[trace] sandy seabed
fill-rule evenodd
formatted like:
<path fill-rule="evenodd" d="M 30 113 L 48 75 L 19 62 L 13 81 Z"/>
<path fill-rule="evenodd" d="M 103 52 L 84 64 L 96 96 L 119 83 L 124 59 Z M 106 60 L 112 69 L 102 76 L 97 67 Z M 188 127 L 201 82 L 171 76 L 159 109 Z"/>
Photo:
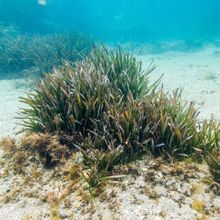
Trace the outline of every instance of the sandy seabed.
<path fill-rule="evenodd" d="M 151 59 L 154 58 L 154 63 L 157 67 L 154 72 L 150 75 L 150 79 L 152 82 L 164 74 L 161 81 L 168 92 L 180 87 L 183 88 L 183 99 L 186 101 L 193 101 L 200 109 L 201 114 L 200 115 L 201 120 L 213 117 L 220 120 L 220 48 L 214 47 L 206 47 L 208 48 L 193 52 L 179 52 L 173 51 L 157 54 L 152 54 L 136 55 L 137 59 L 143 62 L 144 68 L 148 68 Z M 0 80 L 0 137 L 11 136 L 15 136 L 21 127 L 17 118 L 19 110 L 24 105 L 19 101 L 19 97 L 24 96 L 27 89 L 23 80 Z M 41 208 L 45 211 L 49 208 L 46 206 L 38 206 L 36 202 L 32 203 L 27 206 L 14 203 L 5 206 L 0 204 L 0 219 L 6 219 L 14 220 L 21 219 L 24 214 L 24 210 L 28 211 L 30 205 L 34 211 L 37 208 Z M 173 216 L 169 215 L 164 219 L 196 219 L 194 211 L 188 206 L 180 210 L 172 205 L 173 206 L 167 206 L 167 213 L 171 212 Z M 137 216 L 134 212 L 131 216 L 129 210 L 136 207 L 128 204 L 126 198 L 130 195 L 128 191 L 125 198 L 121 199 L 123 208 L 119 217 L 127 219 L 146 219 L 140 215 L 141 211 Z M 6 181 L 1 181 L 0 191 L 3 191 L 9 187 L 10 180 Z M 159 207 L 170 203 L 176 204 L 173 196 L 170 200 L 164 199 Z M 216 196 L 216 205 L 220 208 L 220 198 Z M 158 213 L 157 206 L 152 206 L 156 210 L 150 210 L 153 212 Z M 163 194 L 169 193 L 171 192 L 166 192 L 166 188 L 163 188 Z M 136 211 L 144 210 L 144 207 L 140 207 Z M 220 219 L 219 215 L 211 219 Z M 164 218 L 152 218 L 150 219 L 162 219 Z M 210 203 L 208 198 L 206 203 Z M 177 198 L 181 193 L 177 194 Z M 135 184 L 141 184 L 137 182 Z"/>
<path fill-rule="evenodd" d="M 0 80 L 0 137 L 11 136 L 15 136 L 17 132 L 19 132 L 21 128 L 18 124 L 21 122 L 17 119 L 19 117 L 18 112 L 19 114 L 19 109 L 22 108 L 23 104 L 19 101 L 20 97 L 24 96 L 26 90 L 24 85 L 25 81 L 23 80 L 17 80 L 11 79 L 13 80 Z"/>
<path fill-rule="evenodd" d="M 160 54 L 152 55 L 152 54 L 141 56 L 143 55 L 137 56 L 139 60 L 141 60 L 146 68 L 149 64 L 148 60 L 153 58 L 156 65 L 156 69 L 150 76 L 151 79 L 154 80 L 158 79 L 162 74 L 164 74 L 161 81 L 164 85 L 164 87 L 167 91 L 171 91 L 177 88 L 183 88 L 183 97 L 185 101 L 189 102 L 193 101 L 197 106 L 200 110 L 200 119 L 207 119 L 213 116 L 217 119 L 220 119 L 220 52 L 220 48 L 212 47 L 207 47 L 202 50 L 194 52 L 187 53 L 181 52 L 168 52 Z"/>

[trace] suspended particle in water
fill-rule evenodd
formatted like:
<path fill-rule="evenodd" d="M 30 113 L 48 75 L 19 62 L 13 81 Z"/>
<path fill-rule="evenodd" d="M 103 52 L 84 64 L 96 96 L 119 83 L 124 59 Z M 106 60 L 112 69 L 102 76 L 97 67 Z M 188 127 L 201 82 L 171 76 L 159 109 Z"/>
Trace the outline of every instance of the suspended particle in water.
<path fill-rule="evenodd" d="M 47 1 L 45 0 L 38 0 L 38 4 L 42 6 L 43 6 L 47 5 Z"/>

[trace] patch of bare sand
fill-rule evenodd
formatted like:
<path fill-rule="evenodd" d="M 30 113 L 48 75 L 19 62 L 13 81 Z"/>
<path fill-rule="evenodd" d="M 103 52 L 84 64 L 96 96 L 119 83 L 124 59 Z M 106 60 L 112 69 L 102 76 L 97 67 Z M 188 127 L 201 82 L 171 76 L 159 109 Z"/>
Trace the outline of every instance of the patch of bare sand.
<path fill-rule="evenodd" d="M 201 113 L 200 116 L 201 119 L 205 119 L 209 118 L 213 115 L 216 119 L 220 119 L 220 48 L 212 47 L 208 47 L 204 49 L 199 51 L 187 53 L 181 52 L 168 52 L 156 54 L 137 55 L 137 59 L 142 61 L 144 68 L 147 68 L 149 64 L 149 60 L 153 58 L 156 65 L 157 66 L 155 70 L 150 76 L 150 80 L 155 80 L 159 78 L 163 74 L 164 74 L 161 81 L 167 91 L 171 91 L 177 88 L 183 88 L 183 97 L 186 102 L 194 101 L 199 108 Z"/>
<path fill-rule="evenodd" d="M 25 89 L 25 85 L 23 80 L 0 80 L 0 137 L 11 136 L 15 136 L 16 134 L 21 128 L 18 124 L 19 120 L 17 119 L 19 110 L 23 105 L 19 100 L 19 97 L 24 96 Z"/>

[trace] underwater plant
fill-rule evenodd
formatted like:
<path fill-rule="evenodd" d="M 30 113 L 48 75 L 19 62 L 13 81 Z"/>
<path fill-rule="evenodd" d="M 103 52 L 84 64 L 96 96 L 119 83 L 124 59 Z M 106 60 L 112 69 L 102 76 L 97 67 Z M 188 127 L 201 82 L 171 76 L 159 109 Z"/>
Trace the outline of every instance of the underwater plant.
<path fill-rule="evenodd" d="M 50 167 L 58 163 L 63 159 L 61 158 L 68 158 L 71 154 L 70 148 L 64 144 L 62 144 L 60 139 L 57 135 L 52 136 L 48 134 L 44 134 L 40 133 L 39 134 L 29 135 L 23 137 L 20 144 L 23 151 L 31 152 L 33 154 L 37 155 L 39 159 L 46 167 Z"/>
<path fill-rule="evenodd" d="M 107 68 L 102 59 L 108 59 L 108 57 L 112 57 L 112 53 L 107 54 L 106 49 L 102 49 L 103 53 L 100 53 L 100 49 L 95 49 L 94 49 L 90 56 L 85 60 L 75 66 L 67 63 L 61 68 L 55 70 L 53 73 L 49 74 L 43 79 L 37 82 L 35 90 L 28 94 L 26 98 L 22 98 L 22 101 L 30 107 L 22 110 L 21 116 L 24 120 L 24 130 L 34 132 L 65 132 L 70 134 L 76 131 L 86 133 L 93 127 L 94 120 L 99 120 L 104 118 L 104 113 L 109 111 L 113 107 L 122 106 L 126 104 L 124 98 L 132 100 L 136 97 L 145 96 L 147 93 L 145 88 L 150 87 L 146 76 L 153 70 L 151 69 L 145 72 L 144 73 L 140 67 L 140 63 L 136 61 L 130 55 L 119 52 L 121 54 L 112 62 L 116 65 L 122 60 L 128 60 L 125 64 L 121 64 L 121 68 L 116 69 L 114 65 L 109 65 Z M 124 74 L 128 76 L 123 79 L 117 78 L 116 75 Z M 100 54 L 99 61 L 98 58 L 94 61 L 94 53 L 97 57 L 97 50 Z M 132 63 L 128 65 L 133 65 L 133 68 L 126 70 L 127 63 Z M 109 72 L 114 73 L 115 77 L 109 76 Z M 127 87 L 127 92 L 122 92 L 124 87 Z M 147 81 L 142 82 L 142 78 Z M 140 81 L 139 85 L 136 81 Z M 136 90 L 139 94 L 137 95 Z"/>
<path fill-rule="evenodd" d="M 205 153 L 205 159 L 208 164 L 211 171 L 213 175 L 215 181 L 219 183 L 220 183 L 220 148 L 218 148 L 213 149 L 210 153 L 209 151 L 206 155 Z"/>
<path fill-rule="evenodd" d="M 155 133 L 155 144 L 158 148 L 154 150 L 164 150 L 171 156 L 185 156 L 192 155 L 195 151 L 195 147 L 199 144 L 200 134 L 198 115 L 199 113 L 192 102 L 187 104 L 182 101 L 181 96 L 182 91 L 178 89 L 171 94 L 165 93 L 162 88 L 158 93 L 158 95 L 154 96 L 152 101 L 153 109 L 155 109 L 156 115 L 158 122 L 158 127 Z"/>
<path fill-rule="evenodd" d="M 75 139 L 75 144 L 80 144 L 80 148 L 86 151 L 87 155 L 91 153 L 90 148 L 87 141 L 89 137 L 93 143 L 94 149 L 102 150 L 111 155 L 114 152 L 121 152 L 117 160 L 118 163 L 140 154 L 147 150 L 147 147 L 151 139 L 153 131 L 149 131 L 155 127 L 150 118 L 150 105 L 146 102 L 142 100 L 156 90 L 157 83 L 150 85 L 148 79 L 148 75 L 154 69 L 150 68 L 144 72 L 141 67 L 141 63 L 137 62 L 133 56 L 125 53 L 120 50 L 115 53 L 109 51 L 105 48 L 94 48 L 91 54 L 88 58 L 74 66 L 68 63 L 62 67 L 55 70 L 36 83 L 34 91 L 29 93 L 22 100 L 28 107 L 21 110 L 21 116 L 23 120 L 24 131 L 31 132 L 39 132 L 62 135 L 73 136 L 77 134 L 83 138 Z M 112 152 L 108 153 L 109 148 Z M 116 77 L 122 75 L 122 78 Z"/>
<path fill-rule="evenodd" d="M 85 74 L 85 70 L 79 66 L 75 69 L 67 63 L 63 68 L 56 70 L 54 74 L 49 74 L 43 79 L 38 82 L 35 90 L 33 93 L 29 93 L 27 97 L 22 99 L 23 102 L 27 104 L 30 108 L 23 109 L 21 113 L 22 117 L 24 120 L 24 130 L 34 132 L 63 132 L 72 135 L 76 132 L 81 132 L 86 133 L 88 129 L 92 127 L 92 119 L 100 119 L 107 108 L 109 99 L 111 99 L 110 94 L 108 94 L 107 85 L 105 82 L 103 83 L 102 77 L 97 78 L 92 69 L 89 69 Z"/>
<path fill-rule="evenodd" d="M 38 35 L 28 35 L 22 34 L 10 35 L 4 36 L 0 38 L 0 51 L 1 55 L 0 60 L 0 70 L 1 74 L 16 74 L 19 78 L 19 72 L 21 76 L 21 73 L 34 73 L 40 75 L 52 71 L 52 69 L 58 67 L 62 65 L 64 61 L 75 62 L 81 60 L 83 56 L 88 54 L 92 47 L 92 40 L 83 36 L 79 34 L 70 32 L 58 34 Z"/>
<path fill-rule="evenodd" d="M 138 158 L 141 154 L 146 153 L 150 151 L 149 146 L 151 146 L 153 142 L 154 135 L 154 130 L 156 129 L 157 125 L 154 120 L 151 116 L 153 116 L 149 113 L 153 110 L 148 105 L 148 103 L 140 100 L 135 100 L 122 105 L 123 106 L 112 106 L 110 110 L 104 114 L 103 120 L 96 121 L 94 124 L 93 129 L 90 133 L 90 137 L 94 145 L 94 148 L 98 149 L 102 151 L 117 151 L 121 152 L 119 162 L 123 162 Z M 86 149 L 91 149 L 89 148 L 86 147 Z"/>
<path fill-rule="evenodd" d="M 126 98 L 128 98 L 131 93 L 133 99 L 140 98 L 148 94 L 151 90 L 155 89 L 158 82 L 150 86 L 148 77 L 151 72 L 156 68 L 151 62 L 147 70 L 143 70 L 142 63 L 137 61 L 136 58 L 128 53 L 124 53 L 120 48 L 116 51 L 112 51 L 108 50 L 104 47 L 94 49 L 90 56 L 90 61 L 93 63 L 96 70 L 100 69 L 107 77 L 113 89 L 120 91 L 120 95 Z"/>
<path fill-rule="evenodd" d="M 170 95 L 158 86 L 158 81 L 152 84 L 148 81 L 148 76 L 154 68 L 150 67 L 147 71 L 143 71 L 140 63 L 131 55 L 118 50 L 114 52 L 102 47 L 94 48 L 90 55 L 84 60 L 73 65 L 67 63 L 62 67 L 55 70 L 36 83 L 34 91 L 27 94 L 22 100 L 27 107 L 22 109 L 20 117 L 23 121 L 23 131 L 30 133 L 44 133 L 62 138 L 65 144 L 62 149 L 70 146 L 75 149 L 81 151 L 85 165 L 101 173 L 105 173 L 114 168 L 115 165 L 127 162 L 139 158 L 145 154 L 157 155 L 165 155 L 171 158 L 183 159 L 188 156 L 198 161 L 203 160 L 208 153 L 213 152 L 215 148 L 219 150 L 220 126 L 215 120 L 199 122 L 199 112 L 192 103 L 183 103 L 181 96 L 181 90 L 177 90 Z M 213 160 L 214 169 L 219 169 L 219 163 L 214 160 L 208 159 L 210 165 Z"/>

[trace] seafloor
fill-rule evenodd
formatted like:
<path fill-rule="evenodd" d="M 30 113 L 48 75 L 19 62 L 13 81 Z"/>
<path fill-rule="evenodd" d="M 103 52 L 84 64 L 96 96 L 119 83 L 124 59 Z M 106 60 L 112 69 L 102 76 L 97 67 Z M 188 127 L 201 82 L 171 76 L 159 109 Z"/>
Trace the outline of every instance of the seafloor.
<path fill-rule="evenodd" d="M 220 196 L 214 196 L 202 182 L 204 176 L 208 175 L 208 168 L 203 166 L 193 167 L 196 177 L 189 177 L 188 182 L 181 179 L 181 176 L 172 176 L 172 169 L 165 166 L 153 179 L 156 188 L 152 191 L 152 183 L 144 181 L 145 175 L 150 175 L 148 169 L 153 164 L 158 162 L 150 162 L 140 166 L 141 174 L 138 178 L 129 177 L 125 182 L 127 189 L 126 191 L 120 188 L 110 188 L 105 192 L 109 199 L 110 203 L 97 201 L 96 202 L 99 208 L 91 208 L 92 212 L 97 212 L 93 216 L 94 219 L 111 219 L 115 219 L 111 214 L 115 212 L 116 219 L 183 219 L 187 220 L 196 219 L 206 219 L 201 215 L 199 216 L 191 206 L 193 199 L 190 195 L 194 193 L 194 201 L 203 200 L 210 219 L 220 219 Z M 186 101 L 193 101 L 200 109 L 200 116 L 201 120 L 213 117 L 220 120 L 220 47 L 208 47 L 192 52 L 184 52 L 172 51 L 154 54 L 142 54 L 138 53 L 137 59 L 142 61 L 145 68 L 147 68 L 153 57 L 154 63 L 157 67 L 150 77 L 151 82 L 157 79 L 163 74 L 162 81 L 164 87 L 167 91 L 171 91 L 177 88 L 183 88 L 183 99 Z M 12 79 L 10 80 L 0 80 L 0 137 L 11 136 L 15 136 L 21 127 L 17 118 L 19 110 L 22 106 L 19 97 L 23 96 L 28 88 L 25 80 L 20 79 L 18 80 Z M 34 199 L 21 199 L 5 205 L 0 203 L 0 220 L 12 220 L 23 219 L 24 216 L 35 215 L 37 219 L 49 219 L 48 213 L 48 205 Z M 1 179 L 1 168 L 0 171 L 0 195 L 16 184 L 16 177 L 10 177 L 7 179 Z M 74 210 L 77 218 L 88 219 L 91 217 L 85 207 L 80 202 L 72 201 L 76 206 Z M 41 184 L 47 184 L 42 188 L 45 192 L 54 188 L 59 188 L 59 182 L 48 182 L 45 180 L 51 177 L 44 174 L 44 180 Z M 62 215 L 67 219 L 69 210 Z M 80 216 L 80 210 L 85 212 L 85 216 Z M 33 190 L 39 189 L 41 185 L 37 185 Z M 184 200 L 184 205 L 181 206 L 180 200 Z M 195 193 L 190 190 L 199 191 Z"/>

